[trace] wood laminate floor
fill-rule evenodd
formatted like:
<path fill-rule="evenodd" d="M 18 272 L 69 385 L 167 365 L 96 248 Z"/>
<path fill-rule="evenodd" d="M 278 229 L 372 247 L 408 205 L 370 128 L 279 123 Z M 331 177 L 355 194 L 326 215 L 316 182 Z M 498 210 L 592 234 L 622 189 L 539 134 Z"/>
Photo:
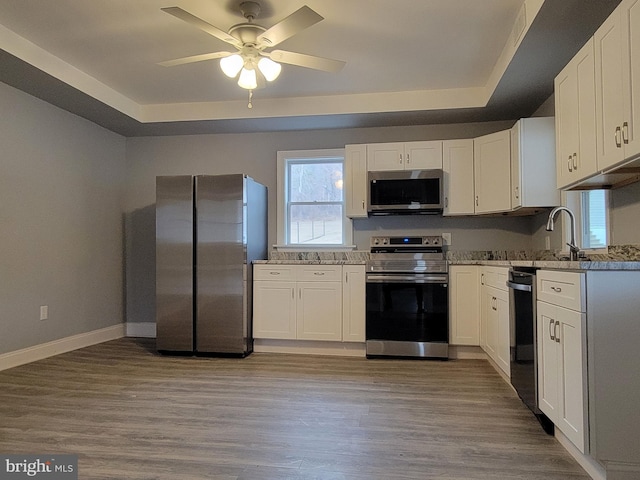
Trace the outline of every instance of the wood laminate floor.
<path fill-rule="evenodd" d="M 0 372 L 0 453 L 79 454 L 79 479 L 213 479 L 217 480 L 408 479 L 471 480 L 475 479 L 574 480 L 589 478 L 554 438 L 545 434 L 533 416 L 485 360 L 438 361 L 368 360 L 357 358 L 256 354 L 244 359 L 175 357 L 156 354 L 153 340 L 129 338 L 108 342 Z"/>

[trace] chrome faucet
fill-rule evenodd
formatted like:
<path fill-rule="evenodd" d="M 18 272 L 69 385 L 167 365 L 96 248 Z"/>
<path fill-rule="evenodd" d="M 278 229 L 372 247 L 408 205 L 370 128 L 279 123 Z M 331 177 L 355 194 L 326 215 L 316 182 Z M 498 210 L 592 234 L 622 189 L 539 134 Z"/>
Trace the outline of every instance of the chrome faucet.
<path fill-rule="evenodd" d="M 561 211 L 565 211 L 569 215 L 571 223 L 571 235 L 570 242 L 566 244 L 570 247 L 570 261 L 577 261 L 579 257 L 580 250 L 576 244 L 576 229 L 575 218 L 573 212 L 568 208 L 563 206 L 559 206 L 552 209 L 549 215 L 547 224 L 546 229 L 548 231 L 553 231 L 554 227 L 554 219 L 557 214 Z"/>

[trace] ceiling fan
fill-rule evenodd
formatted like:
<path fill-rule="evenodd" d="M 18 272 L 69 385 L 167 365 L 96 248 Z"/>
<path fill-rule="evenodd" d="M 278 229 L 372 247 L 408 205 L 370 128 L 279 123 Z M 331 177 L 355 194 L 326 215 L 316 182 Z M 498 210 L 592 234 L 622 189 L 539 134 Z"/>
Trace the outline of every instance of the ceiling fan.
<path fill-rule="evenodd" d="M 235 47 L 238 52 L 221 51 L 185 57 L 158 63 L 164 66 L 173 66 L 221 58 L 220 64 L 224 73 L 231 78 L 239 77 L 238 85 L 250 91 L 264 85 L 264 80 L 273 81 L 279 75 L 281 68 L 278 62 L 329 72 L 339 72 L 344 66 L 346 62 L 283 50 L 266 51 L 301 31 L 321 21 L 323 17 L 307 6 L 302 7 L 268 29 L 253 22 L 260 14 L 260 3 L 253 1 L 245 1 L 239 4 L 240 11 L 247 21 L 232 26 L 227 33 L 179 7 L 170 7 L 162 8 L 163 11 Z"/>

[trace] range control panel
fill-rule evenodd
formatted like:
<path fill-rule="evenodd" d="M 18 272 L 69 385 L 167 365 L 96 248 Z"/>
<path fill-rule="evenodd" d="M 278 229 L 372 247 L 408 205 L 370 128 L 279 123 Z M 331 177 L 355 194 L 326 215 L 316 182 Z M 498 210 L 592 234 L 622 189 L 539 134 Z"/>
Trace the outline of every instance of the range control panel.
<path fill-rule="evenodd" d="M 441 247 L 443 244 L 443 240 L 442 236 L 376 236 L 370 238 L 370 246 L 373 247 L 387 246 L 400 247 L 404 246 L 411 247 L 421 246 L 428 247 Z"/>

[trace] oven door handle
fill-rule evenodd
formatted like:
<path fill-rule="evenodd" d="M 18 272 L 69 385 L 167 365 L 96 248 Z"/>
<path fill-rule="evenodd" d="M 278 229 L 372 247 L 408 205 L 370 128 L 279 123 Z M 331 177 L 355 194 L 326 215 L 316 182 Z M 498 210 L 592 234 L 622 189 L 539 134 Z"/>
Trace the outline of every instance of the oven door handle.
<path fill-rule="evenodd" d="M 532 291 L 532 285 L 520 284 L 509 281 L 506 282 L 507 287 L 511 288 L 512 289 L 521 291 L 530 292 Z"/>
<path fill-rule="evenodd" d="M 367 274 L 366 279 L 366 283 L 412 283 L 417 284 L 429 283 L 448 284 L 448 275 L 413 275 L 391 274 L 378 275 L 372 274 Z"/>

